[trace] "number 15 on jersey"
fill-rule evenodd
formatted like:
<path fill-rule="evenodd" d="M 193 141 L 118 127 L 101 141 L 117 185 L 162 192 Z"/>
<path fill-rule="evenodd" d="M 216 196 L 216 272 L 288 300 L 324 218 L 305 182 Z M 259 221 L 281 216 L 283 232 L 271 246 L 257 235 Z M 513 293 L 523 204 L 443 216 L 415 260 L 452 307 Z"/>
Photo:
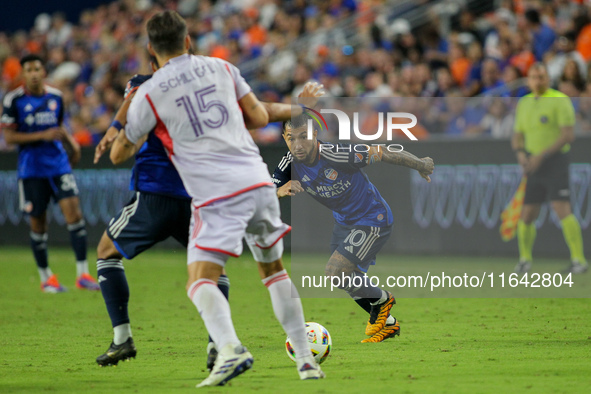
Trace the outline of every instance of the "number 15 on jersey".
<path fill-rule="evenodd" d="M 197 104 L 197 112 L 189 95 L 183 95 L 175 100 L 177 106 L 183 106 L 197 138 L 203 134 L 203 128 L 202 123 L 209 128 L 216 129 L 226 124 L 229 118 L 228 111 L 223 102 L 216 100 L 207 101 L 207 95 L 211 94 L 216 92 L 216 85 L 211 85 L 194 92 L 195 97 Z M 217 110 L 217 115 L 209 112 L 213 109 Z"/>

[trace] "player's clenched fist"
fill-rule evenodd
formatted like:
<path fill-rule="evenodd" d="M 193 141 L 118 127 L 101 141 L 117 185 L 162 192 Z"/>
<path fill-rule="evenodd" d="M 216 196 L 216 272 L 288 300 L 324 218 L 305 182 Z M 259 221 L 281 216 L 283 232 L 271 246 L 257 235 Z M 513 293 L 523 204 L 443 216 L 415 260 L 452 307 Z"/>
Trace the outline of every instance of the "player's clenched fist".
<path fill-rule="evenodd" d="M 434 164 L 433 159 L 429 157 L 426 157 L 421 159 L 424 165 L 423 169 L 419 170 L 421 177 L 425 179 L 430 183 L 430 179 L 429 175 L 433 173 L 434 169 Z"/>
<path fill-rule="evenodd" d="M 277 196 L 280 198 L 287 196 L 293 196 L 297 193 L 305 191 L 304 190 L 301 185 L 299 181 L 289 181 L 284 185 L 282 186 L 277 189 Z"/>

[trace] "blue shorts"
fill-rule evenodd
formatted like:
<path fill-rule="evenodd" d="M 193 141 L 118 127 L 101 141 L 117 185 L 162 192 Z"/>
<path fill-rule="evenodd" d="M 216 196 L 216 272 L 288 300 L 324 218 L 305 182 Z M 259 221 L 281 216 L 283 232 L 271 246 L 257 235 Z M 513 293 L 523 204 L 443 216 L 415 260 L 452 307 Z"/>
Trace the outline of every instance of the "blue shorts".
<path fill-rule="evenodd" d="M 107 229 L 107 234 L 119 252 L 127 259 L 131 259 L 154 245 L 170 237 L 175 239 L 186 248 L 188 244 L 191 213 L 191 200 L 141 192 L 137 192 L 130 201 L 116 216 L 112 218 Z"/>
<path fill-rule="evenodd" d="M 43 178 L 31 178 L 19 179 L 19 200 L 20 210 L 26 214 L 35 217 L 41 217 L 45 212 L 51 199 L 55 202 L 57 202 L 64 198 L 78 196 L 78 188 L 73 174 L 69 173 L 53 177 Z"/>
<path fill-rule="evenodd" d="M 386 243 L 390 236 L 394 225 L 384 227 L 362 226 L 357 225 L 347 226 L 335 223 L 331 243 L 331 253 L 337 251 L 358 267 L 362 271 L 366 273 L 370 265 L 375 265 L 376 255 Z"/>

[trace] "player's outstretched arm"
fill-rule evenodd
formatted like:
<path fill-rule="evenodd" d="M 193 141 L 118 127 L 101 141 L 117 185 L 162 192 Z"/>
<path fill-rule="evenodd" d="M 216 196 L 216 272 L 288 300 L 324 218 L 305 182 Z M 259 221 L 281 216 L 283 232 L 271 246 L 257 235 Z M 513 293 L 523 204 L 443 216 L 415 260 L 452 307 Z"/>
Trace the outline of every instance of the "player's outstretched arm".
<path fill-rule="evenodd" d="M 434 162 L 430 157 L 420 158 L 407 151 L 393 152 L 387 150 L 382 152 L 381 161 L 388 163 L 406 167 L 417 170 L 421 176 L 429 182 L 430 182 L 430 176 L 434 170 Z"/>
<path fill-rule="evenodd" d="M 266 109 L 254 94 L 251 92 L 241 98 L 238 102 L 242 110 L 245 124 L 248 129 L 253 129 L 263 127 L 267 125 L 269 121 L 269 115 Z"/>
<path fill-rule="evenodd" d="M 304 109 L 299 105 L 286 104 L 282 103 L 261 102 L 269 114 L 269 122 L 280 122 L 289 120 L 293 117 L 301 115 Z M 311 108 L 315 106 L 319 98 L 325 93 L 323 89 L 324 85 L 313 82 L 309 82 L 305 84 L 302 92 L 298 97 L 298 103 L 309 108 Z"/>

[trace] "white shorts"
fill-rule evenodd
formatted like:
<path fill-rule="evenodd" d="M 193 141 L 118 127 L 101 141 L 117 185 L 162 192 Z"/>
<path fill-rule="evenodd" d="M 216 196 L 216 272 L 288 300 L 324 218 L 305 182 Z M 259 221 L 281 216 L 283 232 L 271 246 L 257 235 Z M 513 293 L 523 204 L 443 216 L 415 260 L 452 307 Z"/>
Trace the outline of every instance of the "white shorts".
<path fill-rule="evenodd" d="M 198 261 L 207 261 L 216 263 L 224 266 L 229 257 L 239 257 L 243 249 L 242 239 L 245 239 L 256 261 L 263 263 L 268 263 L 278 260 L 283 254 L 283 237 L 291 230 L 290 226 L 282 222 L 275 186 L 263 186 L 223 200 L 216 201 L 208 205 L 197 208 L 193 205 L 188 250 L 188 264 Z"/>

